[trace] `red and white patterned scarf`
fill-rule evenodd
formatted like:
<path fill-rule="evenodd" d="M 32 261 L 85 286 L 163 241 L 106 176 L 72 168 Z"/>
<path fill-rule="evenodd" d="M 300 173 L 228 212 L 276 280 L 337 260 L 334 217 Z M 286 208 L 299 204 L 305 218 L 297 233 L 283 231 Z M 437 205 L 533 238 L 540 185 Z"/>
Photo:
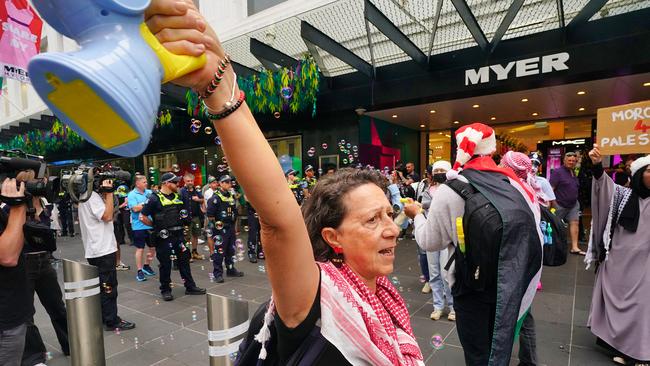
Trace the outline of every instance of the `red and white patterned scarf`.
<path fill-rule="evenodd" d="M 404 301 L 390 281 L 384 276 L 378 278 L 374 295 L 361 279 L 345 263 L 340 269 L 329 263 L 319 263 L 321 271 L 321 334 L 337 348 L 352 364 L 387 365 L 423 365 L 423 359 L 410 324 L 410 317 Z"/>

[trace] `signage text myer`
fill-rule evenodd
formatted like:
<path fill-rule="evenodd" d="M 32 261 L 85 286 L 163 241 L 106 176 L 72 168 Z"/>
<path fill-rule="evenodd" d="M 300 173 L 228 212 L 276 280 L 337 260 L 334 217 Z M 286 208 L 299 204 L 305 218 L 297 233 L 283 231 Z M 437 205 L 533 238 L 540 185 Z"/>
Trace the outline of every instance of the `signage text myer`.
<path fill-rule="evenodd" d="M 495 74 L 498 80 L 506 80 L 511 76 L 511 72 L 514 68 L 514 77 L 518 78 L 521 77 L 535 75 L 542 73 L 548 73 L 556 71 L 560 71 L 569 69 L 566 63 L 570 57 L 567 52 L 564 52 L 540 57 L 531 58 L 510 62 L 504 66 L 498 64 L 482 67 L 478 69 L 469 69 L 465 71 L 465 86 L 482 83 L 486 83 L 490 81 L 490 70 Z"/>

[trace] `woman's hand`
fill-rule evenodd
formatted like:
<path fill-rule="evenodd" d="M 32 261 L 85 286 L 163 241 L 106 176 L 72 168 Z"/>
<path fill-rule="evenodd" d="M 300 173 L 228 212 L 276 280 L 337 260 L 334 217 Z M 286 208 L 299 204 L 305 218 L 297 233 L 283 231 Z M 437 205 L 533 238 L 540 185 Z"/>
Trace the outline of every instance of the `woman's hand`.
<path fill-rule="evenodd" d="M 201 69 L 184 76 L 173 81 L 175 84 L 202 91 L 207 87 L 211 80 L 220 60 L 224 58 L 225 53 L 218 40 L 216 35 L 195 6 L 191 0 L 154 0 L 145 12 L 145 23 L 163 46 L 173 53 L 181 55 L 188 55 L 197 57 L 206 54 L 207 58 L 206 65 Z"/>
<path fill-rule="evenodd" d="M 603 157 L 601 154 L 597 144 L 594 144 L 592 149 L 588 154 L 593 164 L 598 164 L 602 163 L 603 159 Z"/>

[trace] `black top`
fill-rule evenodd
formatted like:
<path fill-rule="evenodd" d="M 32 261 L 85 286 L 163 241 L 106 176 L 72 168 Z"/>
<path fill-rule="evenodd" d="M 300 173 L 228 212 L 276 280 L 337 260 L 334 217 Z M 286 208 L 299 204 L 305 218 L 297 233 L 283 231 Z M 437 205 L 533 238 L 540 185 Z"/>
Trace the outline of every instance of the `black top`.
<path fill-rule="evenodd" d="M 34 313 L 33 302 L 29 295 L 26 271 L 23 256 L 19 255 L 18 265 L 14 267 L 4 267 L 0 265 L 0 331 L 2 331 L 14 328 L 26 322 Z M 0 233 L 4 231 L 7 217 L 3 216 L 0 220 Z"/>
<path fill-rule="evenodd" d="M 201 192 L 194 188 L 190 190 L 185 187 L 180 189 L 180 196 L 184 204 L 184 208 L 188 211 L 190 217 L 202 217 L 201 207 L 201 203 L 193 200 L 192 201 L 192 197 L 196 196 L 200 199 L 203 199 Z"/>
<path fill-rule="evenodd" d="M 228 202 L 223 201 L 220 197 L 220 194 L 227 198 L 231 198 L 231 192 L 222 192 L 219 188 L 210 198 L 207 203 L 207 208 L 206 212 L 208 217 L 215 218 L 215 220 L 220 221 L 227 225 L 233 224 L 236 220 L 236 203 L 233 196 L 232 201 Z"/>

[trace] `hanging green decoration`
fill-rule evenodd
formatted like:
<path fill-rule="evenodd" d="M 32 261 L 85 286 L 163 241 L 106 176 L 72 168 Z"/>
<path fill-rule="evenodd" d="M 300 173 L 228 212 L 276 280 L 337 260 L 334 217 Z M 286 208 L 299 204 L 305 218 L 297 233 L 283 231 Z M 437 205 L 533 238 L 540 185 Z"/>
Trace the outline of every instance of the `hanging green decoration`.
<path fill-rule="evenodd" d="M 296 114 L 302 111 L 311 111 L 312 117 L 315 117 L 317 96 L 320 86 L 320 72 L 316 63 L 311 56 L 306 55 L 295 68 L 283 68 L 274 72 L 267 70 L 261 72 L 257 75 L 252 75 L 248 77 L 238 77 L 239 88 L 246 93 L 246 103 L 254 113 L 271 114 L 281 113 L 286 114 Z M 189 89 L 186 93 L 187 110 L 189 115 L 195 117 L 205 117 L 204 111 L 197 94 Z"/>
<path fill-rule="evenodd" d="M 25 152 L 30 154 L 43 155 L 63 150 L 70 151 L 80 146 L 84 143 L 84 139 L 79 135 L 67 126 L 62 124 L 57 118 L 49 131 L 39 130 L 33 130 L 21 135 L 16 136 L 7 143 L 0 144 L 0 148 L 5 149 L 20 149 Z"/>
<path fill-rule="evenodd" d="M 172 119 L 170 111 L 168 109 L 164 110 L 160 110 L 156 121 L 156 127 L 162 127 L 171 125 Z"/>

